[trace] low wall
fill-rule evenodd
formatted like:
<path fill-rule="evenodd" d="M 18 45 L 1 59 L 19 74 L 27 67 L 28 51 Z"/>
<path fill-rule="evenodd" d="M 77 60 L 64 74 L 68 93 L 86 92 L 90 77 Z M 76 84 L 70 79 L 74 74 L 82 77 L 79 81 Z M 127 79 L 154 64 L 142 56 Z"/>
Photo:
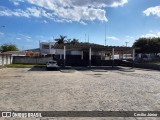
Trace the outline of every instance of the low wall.
<path fill-rule="evenodd" d="M 45 64 L 50 60 L 52 60 L 52 57 L 31 57 L 19 56 L 15 56 L 17 57 L 13 57 L 13 64 Z M 82 56 L 75 56 L 71 58 L 70 57 L 66 57 L 65 65 L 68 66 L 89 66 L 89 60 L 87 59 L 82 60 L 81 57 Z M 91 66 L 111 66 L 113 65 L 113 61 L 111 60 L 101 60 L 98 58 L 94 58 L 94 56 L 92 61 L 91 59 Z M 57 62 L 59 66 L 63 66 L 64 62 L 64 60 L 62 59 L 56 59 Z M 121 65 L 121 60 L 114 60 L 114 65 L 117 66 Z"/>
<path fill-rule="evenodd" d="M 45 64 L 50 60 L 52 60 L 52 57 L 33 57 L 19 56 L 14 56 L 13 59 L 13 64 Z"/>
<path fill-rule="evenodd" d="M 147 69 L 160 70 L 160 63 L 159 65 L 157 64 L 143 63 L 135 63 L 135 67 Z"/>

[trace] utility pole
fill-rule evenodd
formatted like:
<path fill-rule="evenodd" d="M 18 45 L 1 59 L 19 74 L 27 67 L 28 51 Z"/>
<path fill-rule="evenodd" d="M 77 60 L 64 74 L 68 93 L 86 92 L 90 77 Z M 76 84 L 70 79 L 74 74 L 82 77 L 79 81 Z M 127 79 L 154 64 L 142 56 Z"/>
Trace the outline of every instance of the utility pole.
<path fill-rule="evenodd" d="M 89 42 L 89 33 L 88 35 L 88 44 Z"/>
<path fill-rule="evenodd" d="M 105 47 L 106 45 L 106 23 L 105 25 Z"/>
<path fill-rule="evenodd" d="M 126 44 L 126 48 L 127 46 L 127 44 L 130 42 L 125 42 Z"/>
<path fill-rule="evenodd" d="M 86 41 L 86 33 L 85 35 L 85 43 Z"/>

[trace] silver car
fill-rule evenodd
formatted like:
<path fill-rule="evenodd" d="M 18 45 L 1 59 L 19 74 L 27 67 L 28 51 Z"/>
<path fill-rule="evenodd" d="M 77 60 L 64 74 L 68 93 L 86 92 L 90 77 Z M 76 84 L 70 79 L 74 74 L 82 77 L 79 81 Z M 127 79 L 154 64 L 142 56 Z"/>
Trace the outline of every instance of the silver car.
<path fill-rule="evenodd" d="M 57 69 L 59 67 L 57 63 L 57 61 L 53 60 L 49 60 L 47 63 L 46 68 L 47 66 L 47 70 L 52 68 L 56 68 Z"/>

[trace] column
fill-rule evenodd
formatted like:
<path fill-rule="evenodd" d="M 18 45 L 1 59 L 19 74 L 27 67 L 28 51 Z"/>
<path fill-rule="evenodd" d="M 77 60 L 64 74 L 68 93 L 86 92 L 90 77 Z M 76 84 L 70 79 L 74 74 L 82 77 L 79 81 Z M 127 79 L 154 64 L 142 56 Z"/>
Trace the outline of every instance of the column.
<path fill-rule="evenodd" d="M 66 56 L 66 46 L 64 46 L 64 66 L 65 68 Z"/>
<path fill-rule="evenodd" d="M 62 58 L 62 54 L 60 54 L 60 61 Z"/>
<path fill-rule="evenodd" d="M 112 48 L 112 67 L 114 67 L 114 48 Z"/>
<path fill-rule="evenodd" d="M 4 66 L 4 56 L 2 54 L 2 66 Z"/>
<path fill-rule="evenodd" d="M 134 67 L 135 55 L 135 49 L 133 49 L 133 52 L 132 57 L 133 63 L 132 67 Z"/>
<path fill-rule="evenodd" d="M 90 46 L 89 53 L 89 67 L 91 67 L 91 48 Z"/>
<path fill-rule="evenodd" d="M 83 51 L 81 51 L 81 60 L 83 60 Z"/>
<path fill-rule="evenodd" d="M 102 59 L 102 51 L 101 53 L 101 61 Z"/>
<path fill-rule="evenodd" d="M 6 65 L 8 65 L 8 55 L 6 55 Z"/>

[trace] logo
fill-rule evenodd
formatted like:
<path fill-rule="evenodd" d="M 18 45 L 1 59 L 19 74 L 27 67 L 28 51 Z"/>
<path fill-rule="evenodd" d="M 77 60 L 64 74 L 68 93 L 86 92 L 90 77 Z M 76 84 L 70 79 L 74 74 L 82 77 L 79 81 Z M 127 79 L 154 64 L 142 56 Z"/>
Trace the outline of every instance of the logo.
<path fill-rule="evenodd" d="M 11 112 L 2 112 L 2 117 L 11 117 Z"/>

